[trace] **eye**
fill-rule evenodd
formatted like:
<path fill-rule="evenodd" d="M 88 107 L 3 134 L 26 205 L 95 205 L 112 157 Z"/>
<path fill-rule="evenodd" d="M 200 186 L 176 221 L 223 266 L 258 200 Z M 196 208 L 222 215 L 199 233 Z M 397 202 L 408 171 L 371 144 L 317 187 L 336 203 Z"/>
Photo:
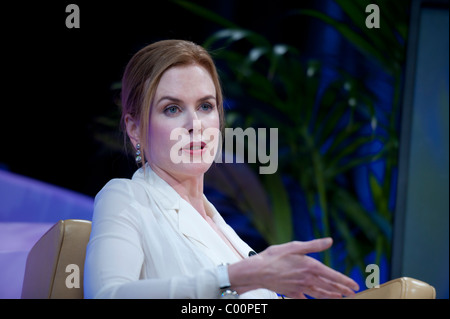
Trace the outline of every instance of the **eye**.
<path fill-rule="evenodd" d="M 169 106 L 164 109 L 164 113 L 169 116 L 173 116 L 177 114 L 180 110 L 178 106 L 174 105 L 171 105 Z"/>
<path fill-rule="evenodd" d="M 213 109 L 213 105 L 209 103 L 204 103 L 200 105 L 200 109 L 203 111 L 209 111 Z"/>

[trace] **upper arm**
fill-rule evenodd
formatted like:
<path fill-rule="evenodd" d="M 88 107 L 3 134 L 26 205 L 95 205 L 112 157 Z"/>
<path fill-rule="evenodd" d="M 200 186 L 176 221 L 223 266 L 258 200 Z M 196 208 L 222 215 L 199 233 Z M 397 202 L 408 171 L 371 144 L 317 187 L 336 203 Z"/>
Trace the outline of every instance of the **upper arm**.
<path fill-rule="evenodd" d="M 87 249 L 85 265 L 85 297 L 94 297 L 111 294 L 122 284 L 139 279 L 143 261 L 143 255 L 141 243 L 139 215 L 132 205 L 133 195 L 129 183 L 125 180 L 113 180 L 107 184 L 97 196 L 95 201 L 92 228 L 90 239 Z"/>

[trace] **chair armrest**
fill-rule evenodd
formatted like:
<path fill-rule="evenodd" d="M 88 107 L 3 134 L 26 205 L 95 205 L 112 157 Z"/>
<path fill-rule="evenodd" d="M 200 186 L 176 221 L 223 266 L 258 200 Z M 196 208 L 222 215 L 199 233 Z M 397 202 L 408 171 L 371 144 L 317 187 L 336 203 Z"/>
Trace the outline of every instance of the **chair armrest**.
<path fill-rule="evenodd" d="M 419 280 L 407 277 L 403 277 L 392 280 L 381 285 L 377 288 L 373 288 L 360 292 L 348 298 L 350 299 L 435 299 L 436 295 L 435 288 L 428 284 Z"/>

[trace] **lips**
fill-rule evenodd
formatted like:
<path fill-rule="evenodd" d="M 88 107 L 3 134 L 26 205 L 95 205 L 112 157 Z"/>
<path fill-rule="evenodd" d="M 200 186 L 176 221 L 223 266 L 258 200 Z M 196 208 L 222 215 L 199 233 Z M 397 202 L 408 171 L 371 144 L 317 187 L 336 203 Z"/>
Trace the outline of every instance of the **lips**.
<path fill-rule="evenodd" d="M 202 141 L 203 142 L 191 142 L 182 148 L 182 150 L 192 154 L 200 153 L 205 149 L 206 143 Z"/>

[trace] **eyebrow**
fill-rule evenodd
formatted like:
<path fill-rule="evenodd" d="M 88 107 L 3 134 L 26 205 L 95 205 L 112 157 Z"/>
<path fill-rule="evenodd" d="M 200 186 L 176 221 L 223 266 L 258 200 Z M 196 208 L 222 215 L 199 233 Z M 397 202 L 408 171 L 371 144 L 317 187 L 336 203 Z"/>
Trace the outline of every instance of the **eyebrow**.
<path fill-rule="evenodd" d="M 157 101 L 157 105 L 163 101 L 163 100 L 167 100 L 178 103 L 182 102 L 183 101 L 178 98 L 170 96 L 163 96 Z M 212 99 L 216 100 L 216 97 L 212 95 L 206 95 L 198 100 L 197 102 L 200 102 Z"/>

